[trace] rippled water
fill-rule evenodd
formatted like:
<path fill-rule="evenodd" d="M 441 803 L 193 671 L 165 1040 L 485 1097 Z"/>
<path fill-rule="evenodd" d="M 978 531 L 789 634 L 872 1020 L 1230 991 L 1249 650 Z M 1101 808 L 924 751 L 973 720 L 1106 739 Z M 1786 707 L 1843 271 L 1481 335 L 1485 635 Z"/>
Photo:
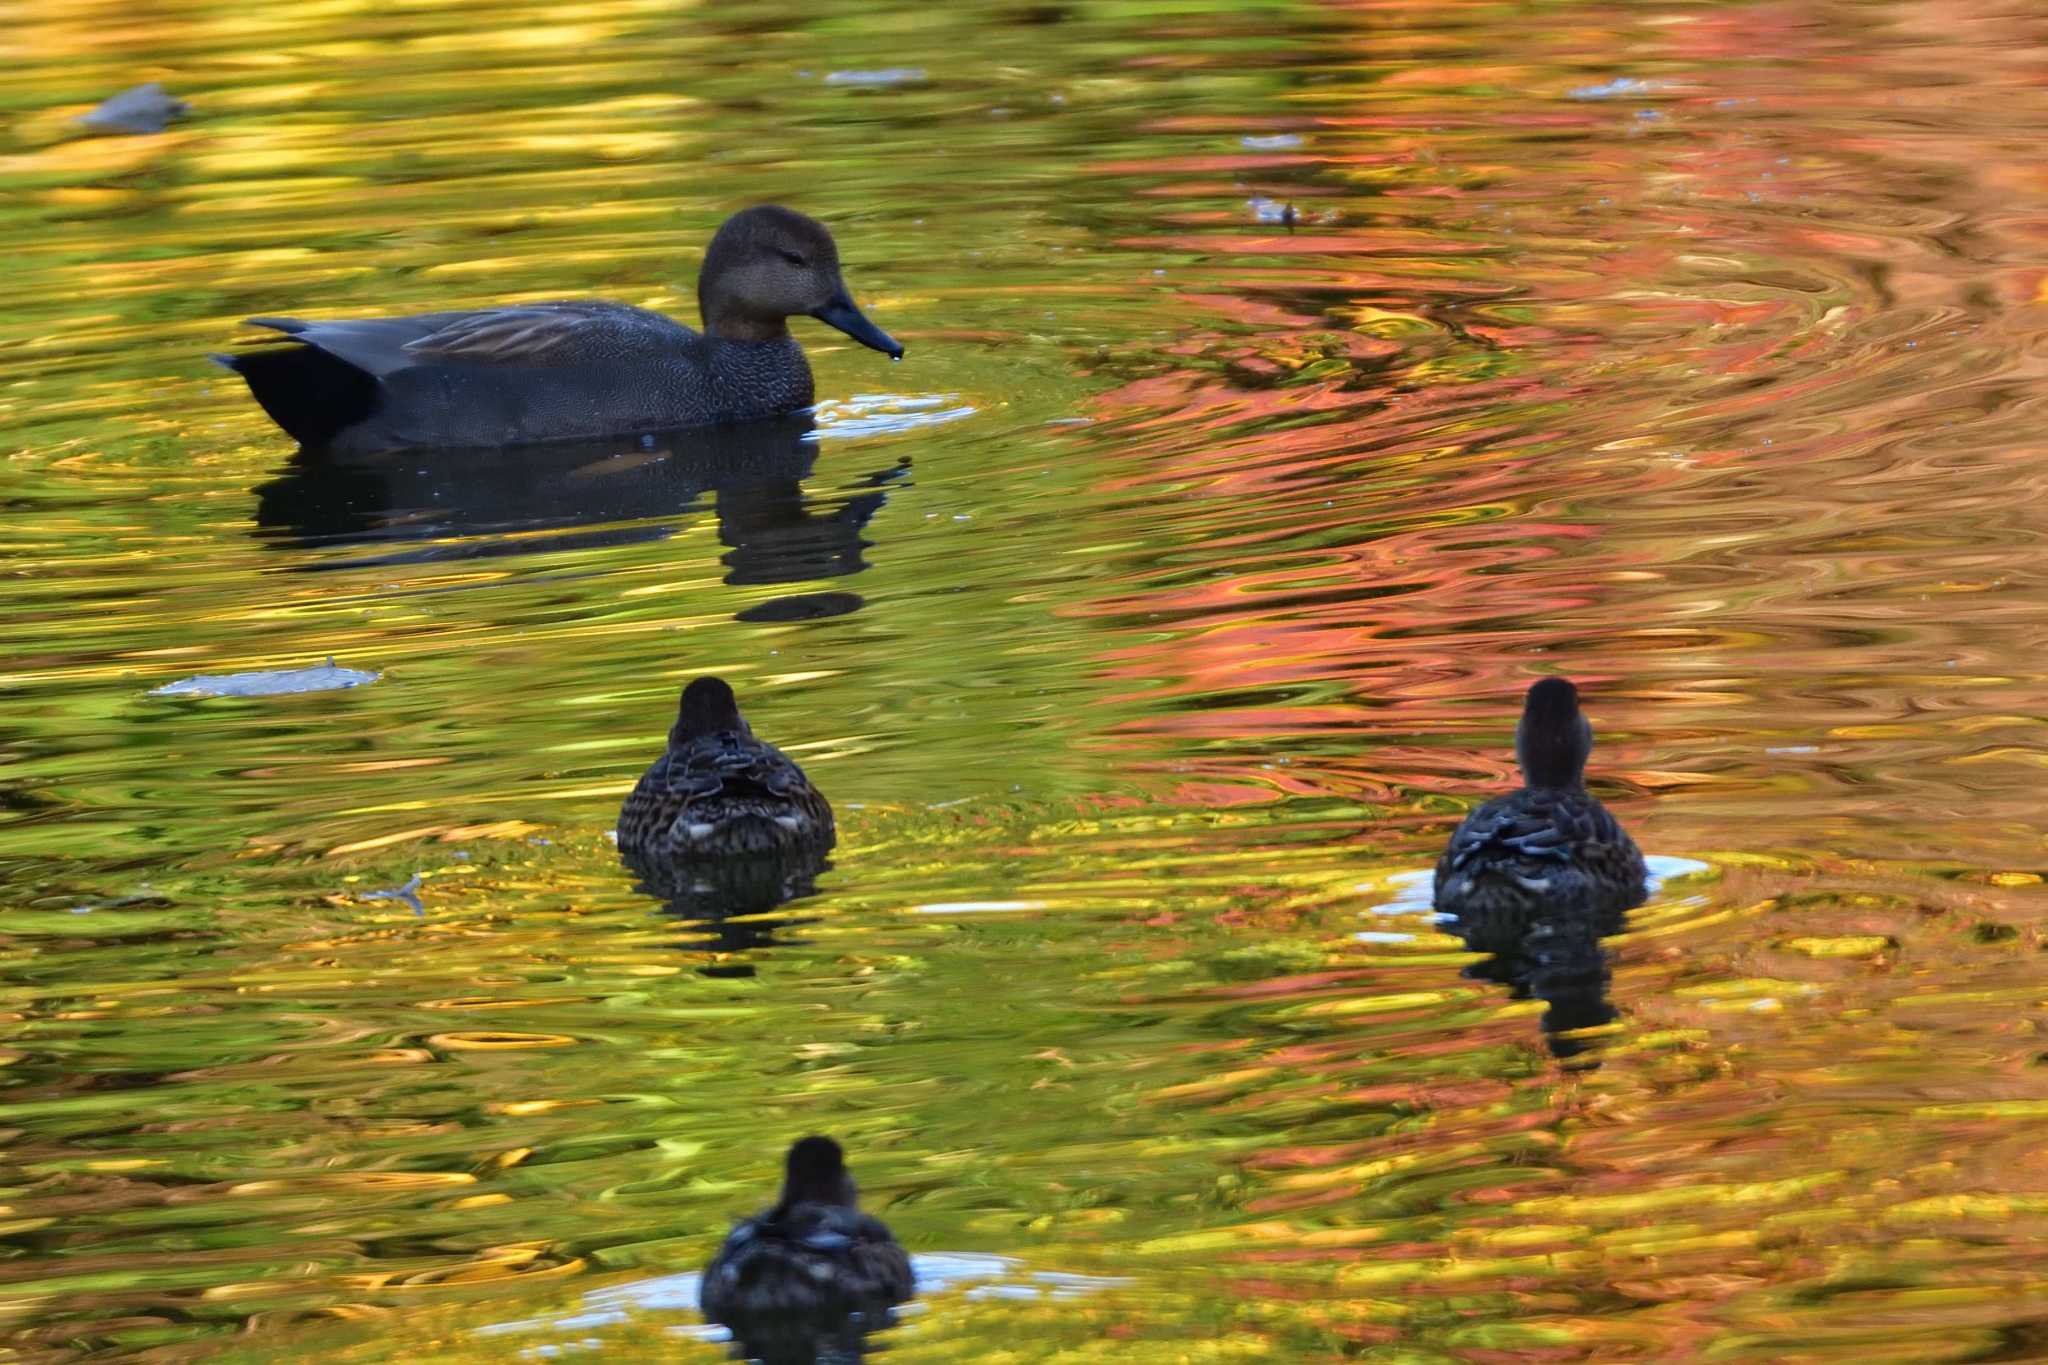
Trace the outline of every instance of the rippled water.
<path fill-rule="evenodd" d="M 2048 1355 L 2043 783 L 2048 564 L 2038 524 L 2048 260 L 2048 17 L 1992 0 L 1617 5 L 1072 3 L 280 6 L 0 2 L 0 233 L 12 285 L 0 332 L 7 525 L 0 578 L 1 1308 L 11 1359 L 495 1360 L 595 1343 L 616 1358 L 712 1360 L 686 1289 L 734 1214 L 764 1203 L 790 1137 L 831 1131 L 932 1287 L 887 1339 L 898 1360 L 2024 1360 Z M 910 351 L 900 367 L 808 324 L 819 422 L 628 448 L 332 464 L 296 459 L 234 380 L 203 362 L 250 313 L 337 314 L 594 293 L 688 315 L 701 245 L 731 208 L 775 198 L 832 223 L 857 297 Z M 1601 739 L 1594 784 L 1672 877 L 1566 993 L 1506 982 L 1436 929 L 1412 885 L 1468 806 L 1507 785 L 1520 689 L 1553 670 L 1580 680 Z M 635 888 L 607 837 L 619 798 L 658 749 L 682 680 L 718 670 L 837 804 L 843 841 L 809 895 L 761 915 L 687 923 Z M 118 88 L 158 78 L 195 113 L 159 136 L 77 138 L 66 120 Z M 152 697 L 183 678 L 325 667 L 378 675 L 346 691 Z"/>

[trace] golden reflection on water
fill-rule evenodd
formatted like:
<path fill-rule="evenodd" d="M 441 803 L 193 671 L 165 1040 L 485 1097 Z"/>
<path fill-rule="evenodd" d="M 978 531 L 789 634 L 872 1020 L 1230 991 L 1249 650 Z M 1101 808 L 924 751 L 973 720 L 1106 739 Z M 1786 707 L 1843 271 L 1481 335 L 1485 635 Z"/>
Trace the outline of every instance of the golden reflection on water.
<path fill-rule="evenodd" d="M 2040 16 L 1993 2 L 1504 9 L 1363 4 L 844 6 L 106 6 L 51 0 L 0 24 L 0 231 L 16 280 L 0 333 L 8 469 L 0 723 L 1 1313 L 13 1358 L 502 1360 L 510 1347 L 598 1342 L 627 1358 L 719 1359 L 670 1285 L 770 1190 L 774 1152 L 804 1130 L 845 1140 L 868 1199 L 938 1276 L 888 1345 L 917 1359 L 1313 1360 L 2028 1359 L 2048 1352 L 2042 1000 L 2043 565 L 2034 524 L 2043 307 Z M 477 464 L 405 458 L 341 468 L 295 459 L 234 382 L 203 363 L 253 313 L 351 314 L 592 293 L 689 315 L 695 261 L 725 211 L 785 198 L 833 223 L 862 303 L 911 349 L 896 367 L 810 326 L 821 428 Z M 1491 978 L 1397 891 L 1472 802 L 1506 786 L 1520 689 L 1549 670 L 1579 678 L 1600 736 L 1594 784 L 1654 854 L 1702 859 L 1607 940 L 1610 1020 L 1557 1039 L 1542 1000 Z M 836 801 L 843 840 L 809 896 L 744 916 L 643 895 L 604 835 L 687 677 L 714 670 Z M 146 690 L 191 674 L 301 668 L 329 657 L 384 677 L 346 693 L 170 700 Z M 192 101 L 194 118 L 146 138 L 76 138 L 70 116 L 147 78 Z M 833 85 L 829 73 L 906 70 L 922 79 Z"/>

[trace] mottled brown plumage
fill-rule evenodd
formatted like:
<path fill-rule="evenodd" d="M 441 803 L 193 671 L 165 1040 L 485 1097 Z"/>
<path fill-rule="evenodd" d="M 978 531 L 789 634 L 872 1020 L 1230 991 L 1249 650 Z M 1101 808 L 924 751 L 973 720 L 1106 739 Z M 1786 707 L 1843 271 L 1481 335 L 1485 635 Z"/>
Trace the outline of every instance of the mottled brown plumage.
<path fill-rule="evenodd" d="M 1575 687 L 1563 678 L 1543 678 L 1529 689 L 1517 735 L 1517 752 L 1525 783 L 1520 790 L 1488 801 L 1459 824 L 1435 871 L 1435 908 L 1453 917 L 1450 927 L 1476 951 L 1517 954 L 1532 926 L 1568 915 L 1588 919 L 1597 934 L 1617 931 L 1625 912 L 1645 898 L 1646 865 L 1637 846 L 1583 783 L 1584 766 L 1592 748 L 1592 729 L 1580 711 Z"/>
<path fill-rule="evenodd" d="M 686 687 L 665 753 L 643 775 L 622 806 L 618 823 L 619 848 L 629 864 L 646 871 L 690 862 L 756 856 L 786 857 L 808 850 L 828 850 L 837 838 L 831 808 L 798 766 L 770 744 L 756 738 L 741 715 L 731 688 L 719 678 L 703 677 Z"/>
<path fill-rule="evenodd" d="M 855 1313 L 871 1316 L 911 1297 L 916 1285 L 910 1258 L 885 1224 L 858 1209 L 857 1193 L 837 1141 L 813 1135 L 794 1143 L 786 1158 L 786 1177 L 779 1201 L 764 1213 L 737 1223 L 702 1276 L 699 1303 L 706 1318 L 730 1326 L 742 1340 L 751 1341 L 766 1326 L 822 1332 Z"/>
<path fill-rule="evenodd" d="M 269 416 L 304 446 L 348 455 L 411 448 L 488 447 L 565 441 L 755 419 L 807 408 L 814 398 L 810 369 L 785 319 L 814 316 L 868 346 L 900 358 L 903 348 L 858 311 L 844 285 L 835 242 L 823 224 L 786 208 L 761 205 L 728 218 L 708 247 L 697 289 L 705 330 L 700 334 L 656 312 L 590 299 L 340 322 L 259 316 L 248 322 L 286 334 L 296 345 L 211 357 L 244 377 Z"/>

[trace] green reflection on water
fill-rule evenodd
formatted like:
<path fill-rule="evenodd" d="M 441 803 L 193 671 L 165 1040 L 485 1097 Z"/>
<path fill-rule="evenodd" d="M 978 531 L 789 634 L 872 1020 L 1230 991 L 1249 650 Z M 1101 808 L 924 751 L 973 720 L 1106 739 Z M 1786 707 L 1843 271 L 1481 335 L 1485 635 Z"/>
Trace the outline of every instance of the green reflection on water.
<path fill-rule="evenodd" d="M 2 1313 L 21 1360 L 236 1351 L 249 1358 L 500 1359 L 509 1338 L 716 1359 L 669 1309 L 571 1330 L 585 1296 L 697 1267 L 800 1131 L 840 1135 L 871 1201 L 917 1252 L 1014 1256 L 1013 1288 L 1046 1271 L 1093 1277 L 1072 1298 L 943 1291 L 889 1339 L 912 1359 L 2024 1359 L 2041 1318 L 2039 798 L 2043 571 L 2027 482 L 2041 461 L 2030 386 L 2040 322 L 2037 23 L 1975 5 L 1414 7 L 1077 4 L 296 7 L 40 5 L 1 37 L 0 239 L 13 264 L 0 425 L 9 437 L 0 713 Z M 336 469 L 294 460 L 236 384 L 203 364 L 245 314 L 367 312 L 592 293 L 689 315 L 695 260 L 725 211 L 783 198 L 832 223 L 862 303 L 911 349 L 902 367 L 806 327 L 826 409 L 818 439 Z M 1585 1040 L 1598 1069 L 1560 1067 L 1540 1017 L 1415 913 L 1378 913 L 1472 802 L 1503 787 L 1519 688 L 1553 669 L 1581 678 L 1602 737 L 1595 783 L 1653 851 L 1711 856 L 1719 873 L 1670 887 L 1610 943 L 1615 1021 Z M 812 896 L 738 923 L 682 924 L 635 890 L 603 834 L 688 676 L 719 670 L 839 805 L 843 841 Z M 193 673 L 307 666 L 329 656 L 385 677 L 344 694 L 171 701 L 146 689 Z M 67 111 L 152 75 L 195 103 L 196 119 L 148 139 L 71 139 Z M 879 87 L 825 79 L 895 67 L 924 77 Z M 419 905 L 360 897 L 420 876 Z"/>

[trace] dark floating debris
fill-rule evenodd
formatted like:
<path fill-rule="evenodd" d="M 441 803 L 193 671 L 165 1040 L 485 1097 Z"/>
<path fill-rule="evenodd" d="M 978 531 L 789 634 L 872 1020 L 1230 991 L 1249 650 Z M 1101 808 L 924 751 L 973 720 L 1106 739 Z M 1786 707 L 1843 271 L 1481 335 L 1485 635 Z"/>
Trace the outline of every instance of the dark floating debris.
<path fill-rule="evenodd" d="M 107 134 L 145 134 L 162 132 L 169 123 L 187 117 L 191 108 L 187 102 L 168 95 L 159 82 L 148 82 L 117 93 L 92 110 L 78 117 L 75 122 L 86 129 Z"/>
<path fill-rule="evenodd" d="M 857 594 L 846 592 L 821 592 L 781 596 L 766 600 L 737 612 L 734 618 L 749 623 L 774 622 L 791 622 L 824 619 L 847 615 L 859 610 L 864 604 L 864 599 Z"/>
<path fill-rule="evenodd" d="M 150 696 L 196 696 L 251 697 L 346 689 L 369 684 L 381 679 L 382 673 L 337 667 L 331 655 L 323 666 L 292 670 L 255 671 L 222 675 L 198 675 L 152 689 Z"/>

